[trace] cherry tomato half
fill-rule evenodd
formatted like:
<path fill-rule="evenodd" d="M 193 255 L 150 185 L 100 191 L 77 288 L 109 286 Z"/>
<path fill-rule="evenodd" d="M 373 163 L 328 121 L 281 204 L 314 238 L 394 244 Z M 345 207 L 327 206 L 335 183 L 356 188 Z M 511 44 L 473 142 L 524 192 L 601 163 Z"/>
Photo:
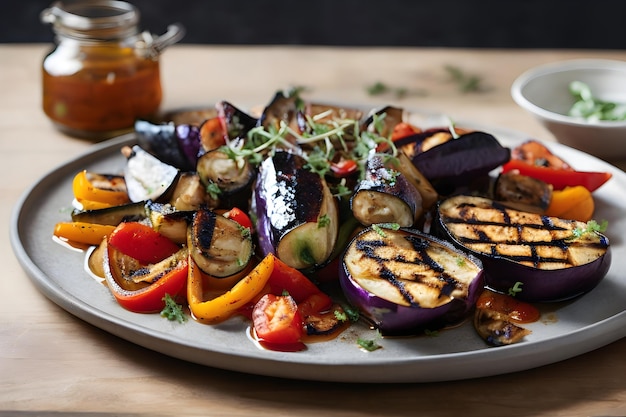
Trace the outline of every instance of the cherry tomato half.
<path fill-rule="evenodd" d="M 252 317 L 254 329 L 259 340 L 267 343 L 284 345 L 289 344 L 298 343 L 304 334 L 304 330 L 303 321 L 296 303 L 290 295 L 283 295 L 265 294 L 256 304 L 252 313 Z"/>

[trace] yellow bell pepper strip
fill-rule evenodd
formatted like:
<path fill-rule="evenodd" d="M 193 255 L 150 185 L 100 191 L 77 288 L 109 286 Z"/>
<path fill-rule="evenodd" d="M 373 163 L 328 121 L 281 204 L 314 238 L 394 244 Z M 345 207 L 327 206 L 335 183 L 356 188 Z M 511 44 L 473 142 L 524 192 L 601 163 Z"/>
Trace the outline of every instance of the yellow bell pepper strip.
<path fill-rule="evenodd" d="M 259 293 L 264 290 L 274 268 L 275 257 L 270 253 L 244 277 L 229 290 L 213 298 L 206 299 L 204 294 L 208 292 L 204 285 L 203 274 L 190 256 L 188 262 L 189 266 L 188 270 L 187 295 L 190 310 L 195 319 L 206 324 L 215 324 L 223 321 L 236 314 L 238 310 L 256 298 Z"/>
<path fill-rule="evenodd" d="M 566 187 L 561 190 L 553 190 L 550 203 L 544 214 L 570 220 L 576 220 L 586 222 L 592 219 L 595 207 L 594 200 L 590 191 L 583 186 L 575 186 L 573 187 Z"/>
<path fill-rule="evenodd" d="M 157 264 L 143 265 L 130 257 L 122 253 L 112 246 L 105 243 L 104 258 L 104 276 L 108 288 L 119 305 L 128 310 L 139 313 L 157 313 L 163 310 L 165 303 L 165 295 L 168 294 L 175 299 L 186 294 L 186 287 L 188 272 L 188 253 L 185 247 Z"/>
<path fill-rule="evenodd" d="M 93 174 L 84 170 L 75 175 L 73 182 L 73 189 L 74 197 L 82 204 L 83 201 L 98 202 L 108 204 L 112 206 L 124 204 L 131 202 L 125 189 L 125 184 L 121 184 L 115 189 L 107 189 L 98 187 L 91 179 L 94 178 L 99 174 Z"/>
<path fill-rule="evenodd" d="M 115 226 L 94 224 L 95 223 L 75 222 L 60 222 L 55 225 L 53 235 L 59 238 L 70 242 L 91 245 L 97 245 L 101 243 L 103 239 L 111 234 L 115 230 Z"/>

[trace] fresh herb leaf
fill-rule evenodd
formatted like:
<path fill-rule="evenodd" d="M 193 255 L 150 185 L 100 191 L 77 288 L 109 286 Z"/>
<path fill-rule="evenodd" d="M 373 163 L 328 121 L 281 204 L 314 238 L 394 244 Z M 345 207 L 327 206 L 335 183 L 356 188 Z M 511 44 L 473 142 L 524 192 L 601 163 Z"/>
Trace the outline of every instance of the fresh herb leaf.
<path fill-rule="evenodd" d="M 608 225 L 608 221 L 604 220 L 600 223 L 594 220 L 591 220 L 586 223 L 586 227 L 582 228 L 579 227 L 573 230 L 572 234 L 573 234 L 572 238 L 573 240 L 582 238 L 586 235 L 594 233 L 604 233 L 607 229 Z"/>
<path fill-rule="evenodd" d="M 376 334 L 376 338 L 374 339 L 364 339 L 359 337 L 357 340 L 357 344 L 363 349 L 369 352 L 371 352 L 382 348 L 382 346 L 378 343 L 378 339 L 382 337 L 379 331 L 377 329 Z"/>
<path fill-rule="evenodd" d="M 216 183 L 212 182 L 211 183 L 207 185 L 206 190 L 209 195 L 211 199 L 215 200 L 219 199 L 219 197 L 222 192 L 218 185 Z"/>
<path fill-rule="evenodd" d="M 439 332 L 437 330 L 433 330 L 425 329 L 424 332 L 425 335 L 431 337 L 435 337 L 439 336 Z"/>
<path fill-rule="evenodd" d="M 568 112 L 569 116 L 582 118 L 589 121 L 596 121 L 603 120 L 607 121 L 614 120 L 612 121 L 626 120 L 626 103 L 618 103 L 601 100 L 594 96 L 590 88 L 587 84 L 580 81 L 574 81 L 569 84 L 569 92 L 574 97 L 575 102 Z"/>
<path fill-rule="evenodd" d="M 469 74 L 464 71 L 459 67 L 451 65 L 446 65 L 445 69 L 451 77 L 454 82 L 458 85 L 459 90 L 465 93 L 472 92 L 478 92 L 484 90 L 482 83 L 482 78 L 476 75 Z"/>
<path fill-rule="evenodd" d="M 181 324 L 187 320 L 187 317 L 184 313 L 182 306 L 177 303 L 169 294 L 165 294 L 163 298 L 165 305 L 163 309 L 160 313 L 161 316 L 171 321 L 177 321 Z"/>
<path fill-rule="evenodd" d="M 509 288 L 508 293 L 509 296 L 515 297 L 518 293 L 522 292 L 522 288 L 521 288 L 523 284 L 522 282 L 517 281 L 512 288 Z"/>
<path fill-rule="evenodd" d="M 378 81 L 371 85 L 366 87 L 367 93 L 372 96 L 377 96 L 385 94 L 391 94 L 397 99 L 402 99 L 408 96 L 423 96 L 427 95 L 426 91 L 419 89 L 415 90 L 411 90 L 405 87 L 392 87 L 382 82 Z"/>
<path fill-rule="evenodd" d="M 330 218 L 326 213 L 318 218 L 317 227 L 318 228 L 322 228 L 328 226 L 330 223 Z"/>

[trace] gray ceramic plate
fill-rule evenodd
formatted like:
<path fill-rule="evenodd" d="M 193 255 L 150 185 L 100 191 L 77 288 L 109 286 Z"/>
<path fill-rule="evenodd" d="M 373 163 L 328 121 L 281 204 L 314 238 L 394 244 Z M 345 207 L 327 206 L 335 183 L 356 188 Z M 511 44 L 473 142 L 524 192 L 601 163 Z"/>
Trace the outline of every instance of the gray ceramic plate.
<path fill-rule="evenodd" d="M 93 279 L 84 271 L 84 253 L 71 250 L 53 241 L 51 234 L 55 223 L 68 220 L 72 198 L 71 181 L 76 172 L 83 169 L 106 173 L 121 172 L 124 162 L 119 150 L 122 145 L 135 142 L 132 133 L 95 146 L 87 153 L 66 163 L 44 176 L 26 192 L 16 206 L 11 224 L 11 241 L 17 258 L 27 273 L 44 295 L 72 314 L 97 327 L 136 344 L 170 356 L 209 366 L 248 373 L 297 379 L 354 382 L 426 382 L 463 379 L 515 372 L 552 363 L 585 353 L 626 336 L 626 275 L 620 272 L 626 269 L 626 174 L 610 165 L 578 151 L 555 144 L 552 149 L 580 170 L 613 172 L 614 178 L 595 193 L 597 204 L 596 218 L 609 220 L 608 234 L 613 248 L 613 264 L 606 278 L 591 292 L 575 300 L 545 308 L 544 320 L 527 326 L 534 332 L 521 343 L 501 348 L 488 348 L 476 334 L 469 322 L 459 327 L 441 332 L 435 337 L 383 339 L 378 342 L 384 348 L 367 353 L 356 346 L 357 337 L 372 339 L 376 334 L 364 326 L 355 326 L 334 341 L 310 344 L 305 352 L 290 353 L 261 350 L 247 336 L 247 324 L 237 318 L 217 326 L 202 325 L 190 320 L 182 324 L 165 320 L 157 314 L 145 315 L 128 312 L 118 305 L 104 286 Z M 501 129 L 472 126 L 492 133 L 505 145 L 512 145 L 526 139 L 526 135 Z M 441 120 L 419 120 L 420 125 L 441 123 Z"/>

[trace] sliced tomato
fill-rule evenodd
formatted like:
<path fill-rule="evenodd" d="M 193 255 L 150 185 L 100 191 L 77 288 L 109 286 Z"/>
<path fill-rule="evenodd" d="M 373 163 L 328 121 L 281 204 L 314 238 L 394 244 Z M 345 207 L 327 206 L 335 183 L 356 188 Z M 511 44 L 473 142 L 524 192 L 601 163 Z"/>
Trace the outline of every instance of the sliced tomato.
<path fill-rule="evenodd" d="M 391 140 L 395 141 L 415 134 L 421 132 L 421 129 L 409 123 L 405 122 L 401 122 L 395 125 L 393 130 Z"/>
<path fill-rule="evenodd" d="M 540 316 L 539 310 L 531 304 L 518 300 L 511 296 L 487 290 L 484 290 L 480 295 L 476 303 L 476 308 L 481 309 L 485 309 L 495 311 L 504 315 L 509 319 L 521 323 L 530 323 L 539 320 Z"/>
<path fill-rule="evenodd" d="M 237 207 L 233 207 L 228 211 L 223 214 L 224 217 L 231 219 L 238 223 L 241 227 L 248 228 L 251 232 L 253 229 L 253 225 L 251 220 L 249 216 L 243 211 Z"/>
<path fill-rule="evenodd" d="M 145 224 L 137 222 L 123 222 L 117 226 L 108 239 L 108 244 L 114 247 L 123 253 L 145 264 L 149 264 L 158 262 L 177 252 L 181 248 L 169 239 Z"/>
<path fill-rule="evenodd" d="M 334 175 L 341 178 L 349 176 L 356 172 L 358 170 L 358 166 L 357 162 L 351 159 L 345 159 L 341 158 L 338 162 L 331 163 L 330 168 Z"/>
<path fill-rule="evenodd" d="M 253 310 L 252 315 L 253 326 L 257 337 L 260 341 L 276 345 L 285 345 L 298 343 L 304 334 L 304 324 L 296 303 L 292 297 L 288 295 L 282 295 L 266 294 L 257 302 Z"/>
<path fill-rule="evenodd" d="M 612 173 L 606 172 L 576 171 L 550 168 L 532 165 L 521 160 L 512 159 L 502 166 L 502 172 L 516 171 L 523 175 L 538 179 L 550 184 L 557 190 L 561 190 L 566 187 L 583 186 L 591 192 L 595 191 L 612 177 Z"/>

